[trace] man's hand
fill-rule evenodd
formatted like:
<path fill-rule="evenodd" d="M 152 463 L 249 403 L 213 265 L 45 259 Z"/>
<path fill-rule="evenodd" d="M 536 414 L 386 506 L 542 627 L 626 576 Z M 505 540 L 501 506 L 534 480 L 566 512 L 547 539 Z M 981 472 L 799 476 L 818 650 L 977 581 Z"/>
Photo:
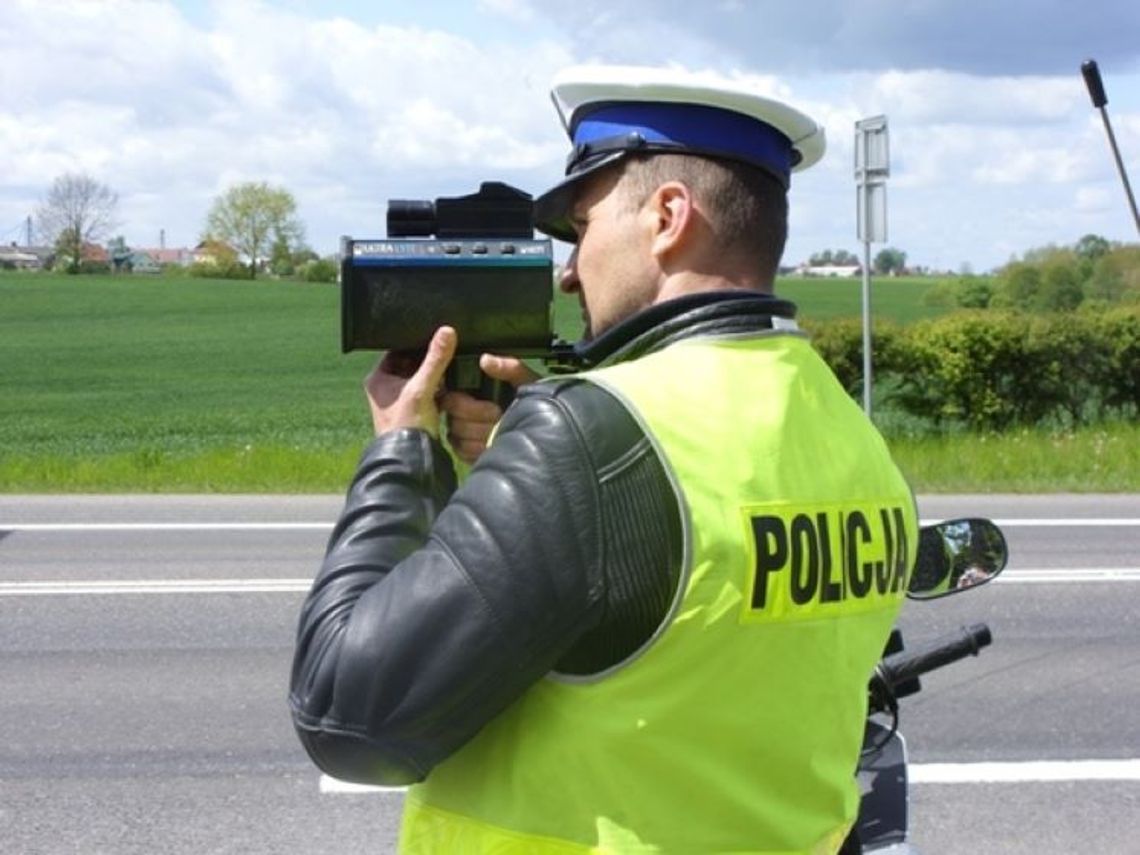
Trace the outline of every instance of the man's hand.
<path fill-rule="evenodd" d="M 446 393 L 440 401 L 440 409 L 448 415 L 448 440 L 455 453 L 466 463 L 473 464 L 486 448 L 492 430 L 502 416 L 502 410 L 494 402 L 478 399 L 466 393 L 452 391 Z M 517 358 L 483 354 L 480 359 L 480 369 L 491 378 L 510 383 L 516 387 L 535 381 L 539 376 Z"/>
<path fill-rule="evenodd" d="M 452 327 L 442 326 L 435 333 L 419 366 L 406 354 L 389 352 L 365 380 L 365 390 L 369 403 L 376 435 L 403 428 L 420 428 L 439 438 L 440 411 L 437 401 L 441 390 L 444 374 L 456 351 L 458 335 Z"/>

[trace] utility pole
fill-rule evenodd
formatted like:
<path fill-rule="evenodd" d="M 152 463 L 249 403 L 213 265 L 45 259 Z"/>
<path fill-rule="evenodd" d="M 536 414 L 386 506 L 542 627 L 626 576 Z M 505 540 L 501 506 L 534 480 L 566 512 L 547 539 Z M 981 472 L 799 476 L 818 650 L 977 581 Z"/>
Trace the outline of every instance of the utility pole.
<path fill-rule="evenodd" d="M 26 238 L 25 247 L 32 247 L 32 218 L 29 214 L 26 218 L 25 229 Z"/>
<path fill-rule="evenodd" d="M 870 243 L 887 241 L 886 179 L 889 175 L 889 152 L 887 118 L 884 114 L 855 122 L 855 177 L 857 188 L 857 236 L 864 246 L 862 306 L 863 318 L 863 337 L 864 409 L 867 416 L 871 416 L 872 366 L 870 269 Z"/>

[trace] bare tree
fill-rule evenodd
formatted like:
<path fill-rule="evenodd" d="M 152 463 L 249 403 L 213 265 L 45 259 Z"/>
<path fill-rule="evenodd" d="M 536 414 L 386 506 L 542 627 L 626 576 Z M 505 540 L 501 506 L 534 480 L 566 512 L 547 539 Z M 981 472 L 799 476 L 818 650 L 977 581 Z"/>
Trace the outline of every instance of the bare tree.
<path fill-rule="evenodd" d="M 84 174 L 67 173 L 55 179 L 36 215 L 38 231 L 44 240 L 55 247 L 58 256 L 65 260 L 69 270 L 77 270 L 81 261 L 84 244 L 97 241 L 106 235 L 116 224 L 114 217 L 119 197 L 110 187 Z"/>
<path fill-rule="evenodd" d="M 272 248 L 276 243 L 292 249 L 298 245 L 303 235 L 303 227 L 295 215 L 296 205 L 293 196 L 283 188 L 272 187 L 264 182 L 256 183 L 251 182 L 232 186 L 214 202 L 207 219 L 207 235 L 225 241 L 250 261 L 250 279 L 255 277 L 258 264 L 269 259 Z"/>

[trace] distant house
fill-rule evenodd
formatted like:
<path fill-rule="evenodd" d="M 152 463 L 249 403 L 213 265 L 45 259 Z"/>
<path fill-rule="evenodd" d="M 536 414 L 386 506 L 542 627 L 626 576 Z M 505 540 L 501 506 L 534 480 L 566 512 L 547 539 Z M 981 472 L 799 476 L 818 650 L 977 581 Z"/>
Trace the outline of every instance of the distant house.
<path fill-rule="evenodd" d="M 862 274 L 862 265 L 816 265 L 802 264 L 796 270 L 798 275 L 813 277 L 849 278 Z"/>
<path fill-rule="evenodd" d="M 23 246 L 18 246 L 13 242 L 10 246 L 0 247 L 0 268 L 28 270 L 39 270 L 49 265 L 54 253 L 49 247 Z"/>
<path fill-rule="evenodd" d="M 186 267 L 194 262 L 194 250 L 184 247 L 180 248 L 142 248 L 135 251 L 145 254 L 158 266 L 175 265 Z"/>
<path fill-rule="evenodd" d="M 162 269 L 161 264 L 152 256 L 152 251 L 144 250 L 134 250 L 130 256 L 130 270 L 134 273 L 144 273 L 155 274 L 160 273 Z"/>
<path fill-rule="evenodd" d="M 213 264 L 222 265 L 230 263 L 238 256 L 238 252 L 224 242 L 212 240 L 206 240 L 199 243 L 192 252 L 192 264 Z"/>
<path fill-rule="evenodd" d="M 86 242 L 82 245 L 81 254 L 81 261 L 99 264 L 109 264 L 111 259 L 108 251 L 106 248 L 93 243 Z"/>

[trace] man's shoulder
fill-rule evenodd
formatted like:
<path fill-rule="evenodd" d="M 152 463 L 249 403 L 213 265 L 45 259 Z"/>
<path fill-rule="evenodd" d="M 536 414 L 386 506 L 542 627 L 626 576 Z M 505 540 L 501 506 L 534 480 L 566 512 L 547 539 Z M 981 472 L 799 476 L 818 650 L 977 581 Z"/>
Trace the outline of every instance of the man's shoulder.
<path fill-rule="evenodd" d="M 620 407 L 620 403 L 610 391 L 600 384 L 593 382 L 590 371 L 585 372 L 550 376 L 538 382 L 520 387 L 516 399 L 516 406 L 554 406 L 566 410 L 570 413 L 589 412 L 600 409 L 605 410 L 616 405 Z"/>
<path fill-rule="evenodd" d="M 512 432 L 520 431 L 537 438 L 539 433 L 558 444 L 571 443 L 584 445 L 598 468 L 617 460 L 645 439 L 645 433 L 626 405 L 608 389 L 596 383 L 586 373 L 549 378 L 541 382 L 522 387 L 500 423 L 499 434 L 505 436 Z"/>

